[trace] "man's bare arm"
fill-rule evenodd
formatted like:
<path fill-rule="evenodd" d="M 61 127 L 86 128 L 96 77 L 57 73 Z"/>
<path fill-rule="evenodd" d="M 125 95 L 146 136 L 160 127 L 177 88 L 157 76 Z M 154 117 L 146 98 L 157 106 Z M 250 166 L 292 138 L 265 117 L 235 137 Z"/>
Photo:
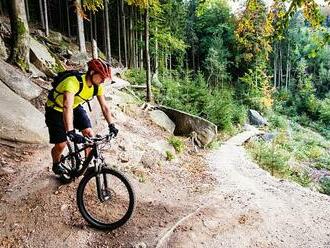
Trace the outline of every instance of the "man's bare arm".
<path fill-rule="evenodd" d="M 64 91 L 63 100 L 63 117 L 65 129 L 66 131 L 70 131 L 74 129 L 73 124 L 73 111 L 74 95 L 73 93 L 65 92 Z"/>
<path fill-rule="evenodd" d="M 104 95 L 100 95 L 102 96 L 97 96 L 98 101 L 101 107 L 103 115 L 105 118 L 108 124 L 112 123 L 112 118 L 111 114 L 110 109 L 105 99 Z"/>

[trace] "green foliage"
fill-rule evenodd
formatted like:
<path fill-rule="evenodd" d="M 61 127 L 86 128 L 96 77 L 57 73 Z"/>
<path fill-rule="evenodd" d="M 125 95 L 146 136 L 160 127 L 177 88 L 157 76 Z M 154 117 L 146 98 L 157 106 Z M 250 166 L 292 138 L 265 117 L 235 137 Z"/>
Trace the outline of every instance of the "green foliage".
<path fill-rule="evenodd" d="M 288 128 L 288 120 L 284 117 L 280 115 L 273 113 L 269 116 L 268 120 L 270 124 L 270 128 L 273 129 L 279 129 L 284 130 Z"/>
<path fill-rule="evenodd" d="M 320 107 L 319 111 L 320 115 L 320 119 L 325 125 L 329 125 L 330 121 L 330 96 L 329 98 L 325 98 L 324 100 L 320 102 Z"/>
<path fill-rule="evenodd" d="M 83 7 L 85 10 L 89 10 L 95 12 L 99 10 L 97 9 L 102 9 L 104 8 L 103 4 L 104 0 L 84 0 L 83 3 Z"/>
<path fill-rule="evenodd" d="M 131 84 L 140 85 L 146 84 L 146 74 L 145 70 L 137 69 L 132 68 L 125 71 L 123 75 L 123 78 L 130 82 Z"/>
<path fill-rule="evenodd" d="M 205 80 L 202 74 L 198 74 L 194 81 L 188 76 L 183 78 L 177 77 L 167 77 L 162 80 L 162 87 L 159 94 L 156 97 L 157 103 L 185 111 L 205 118 L 215 123 L 220 129 L 229 131 L 233 129 L 233 125 L 238 124 L 243 124 L 246 118 L 246 108 L 237 102 L 234 98 L 234 90 L 226 84 L 224 84 L 223 88 L 218 87 L 210 89 L 207 85 Z"/>
<path fill-rule="evenodd" d="M 325 194 L 330 195 L 330 179 L 329 177 L 325 177 L 320 180 L 321 192 Z"/>
<path fill-rule="evenodd" d="M 168 142 L 173 146 L 176 151 L 176 152 L 181 153 L 184 151 L 185 147 L 185 145 L 183 141 L 179 138 L 175 136 L 172 136 L 168 138 Z"/>
<path fill-rule="evenodd" d="M 249 148 L 253 156 L 256 160 L 260 166 L 268 171 L 273 175 L 282 176 L 280 177 L 285 177 L 289 175 L 289 169 L 288 162 L 290 155 L 288 151 L 284 149 L 277 145 L 269 143 L 263 142 L 257 142 L 250 144 Z"/>
<path fill-rule="evenodd" d="M 304 171 L 292 170 L 290 173 L 290 174 L 289 178 L 304 187 L 308 187 L 311 183 L 312 181 L 308 173 Z"/>
<path fill-rule="evenodd" d="M 175 158 L 175 157 L 171 151 L 167 151 L 165 152 L 166 154 L 166 160 L 171 161 Z"/>

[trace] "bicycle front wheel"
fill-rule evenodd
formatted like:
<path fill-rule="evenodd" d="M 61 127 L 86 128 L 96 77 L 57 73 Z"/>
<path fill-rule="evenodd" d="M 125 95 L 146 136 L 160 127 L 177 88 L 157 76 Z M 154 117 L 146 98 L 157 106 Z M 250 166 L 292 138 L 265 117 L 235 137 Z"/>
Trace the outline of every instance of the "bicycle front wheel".
<path fill-rule="evenodd" d="M 113 230 L 125 224 L 131 217 L 133 213 L 135 205 L 135 197 L 133 189 L 127 178 L 124 175 L 117 171 L 109 168 L 102 168 L 101 173 L 93 172 L 83 177 L 78 187 L 77 194 L 77 201 L 79 210 L 84 218 L 89 224 L 98 229 L 102 229 Z"/>

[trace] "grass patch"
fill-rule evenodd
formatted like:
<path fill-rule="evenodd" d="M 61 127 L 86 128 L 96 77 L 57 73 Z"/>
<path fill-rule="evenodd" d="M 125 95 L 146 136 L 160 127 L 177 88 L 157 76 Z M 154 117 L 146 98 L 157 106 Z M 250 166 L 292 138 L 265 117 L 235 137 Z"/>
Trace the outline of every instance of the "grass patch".
<path fill-rule="evenodd" d="M 318 170 L 323 169 L 330 170 L 330 142 L 324 137 L 307 128 L 305 128 L 294 122 L 290 122 L 283 116 L 273 114 L 273 116 L 269 117 L 270 126 L 268 131 L 276 133 L 276 138 L 268 142 L 261 140 L 255 141 L 247 144 L 247 149 L 258 164 L 264 169 L 268 171 L 275 176 L 285 178 L 296 182 L 305 187 L 309 186 L 313 182 L 305 168 L 298 165 L 308 165 L 313 170 Z M 320 186 L 320 192 L 330 194 L 330 179 L 325 179 L 322 181 L 314 182 Z"/>
<path fill-rule="evenodd" d="M 168 140 L 169 144 L 171 144 L 174 148 L 177 153 L 182 153 L 184 151 L 185 147 L 185 145 L 183 141 L 179 138 L 175 136 L 171 136 Z"/>
<path fill-rule="evenodd" d="M 320 180 L 321 192 L 325 194 L 330 195 L 330 179 L 329 177 L 325 177 Z"/>
<path fill-rule="evenodd" d="M 165 154 L 166 152 L 166 160 L 171 161 L 175 158 L 174 154 L 170 151 L 166 151 Z"/>

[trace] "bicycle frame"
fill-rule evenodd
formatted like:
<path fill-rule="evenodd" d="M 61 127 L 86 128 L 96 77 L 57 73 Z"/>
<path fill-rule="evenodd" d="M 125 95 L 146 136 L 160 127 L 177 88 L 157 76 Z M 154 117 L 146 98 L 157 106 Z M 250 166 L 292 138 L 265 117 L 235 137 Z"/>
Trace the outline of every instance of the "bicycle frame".
<path fill-rule="evenodd" d="M 96 182 L 98 195 L 99 200 L 102 202 L 106 201 L 108 196 L 103 194 L 101 178 L 100 179 L 102 164 L 104 164 L 104 159 L 102 155 L 99 151 L 97 142 L 91 144 L 85 144 L 83 148 L 78 148 L 77 144 L 74 144 L 74 150 L 69 142 L 68 144 L 69 154 L 65 156 L 60 160 L 65 161 L 66 159 L 70 159 L 72 164 L 72 170 L 70 170 L 70 175 L 72 178 L 76 178 L 80 176 L 85 173 L 88 166 L 91 162 L 93 158 L 95 158 L 94 162 L 94 166 L 87 170 L 87 173 L 97 172 L 96 178 Z M 82 168 L 78 170 L 77 166 L 79 166 L 75 163 L 78 159 L 80 160 L 79 155 L 80 157 L 80 152 L 84 151 L 89 148 L 92 148 L 82 164 Z M 103 185 L 106 190 L 108 186 L 108 182 L 106 177 L 104 175 L 103 180 Z M 101 159 L 101 163 L 97 161 Z M 73 158 L 75 158 L 75 162 Z"/>

